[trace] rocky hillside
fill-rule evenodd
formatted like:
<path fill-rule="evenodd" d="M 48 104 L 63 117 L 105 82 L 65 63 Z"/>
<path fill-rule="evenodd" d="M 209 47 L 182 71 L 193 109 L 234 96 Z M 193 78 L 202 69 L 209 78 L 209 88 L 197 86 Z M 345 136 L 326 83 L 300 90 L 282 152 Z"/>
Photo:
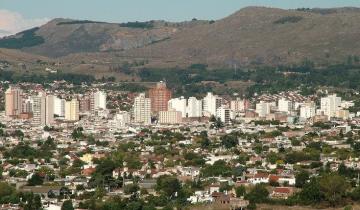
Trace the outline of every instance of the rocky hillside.
<path fill-rule="evenodd" d="M 250 7 L 242 10 L 226 18 L 209 25 L 202 25 L 176 33 L 171 39 L 142 49 L 138 49 L 124 52 L 128 55 L 156 55 L 162 57 L 162 62 L 190 63 L 206 63 L 210 65 L 240 65 L 263 64 L 272 65 L 298 63 L 308 59 L 320 63 L 327 63 L 342 62 L 350 55 L 360 55 L 360 10 L 351 8 L 327 10 L 310 10 L 300 11 Z"/>
<path fill-rule="evenodd" d="M 205 23 L 208 21 L 197 21 L 178 23 L 170 23 L 162 21 L 136 22 L 122 23 L 122 24 L 98 22 L 84 20 L 84 21 L 65 19 L 55 19 L 40 27 L 28 30 L 0 40 L 0 47 L 5 48 L 20 49 L 24 51 L 51 57 L 59 57 L 71 54 L 71 53 L 92 52 L 121 51 L 125 51 L 131 49 L 138 48 L 167 39 L 175 33 L 185 28 L 190 28 L 196 25 Z"/>
<path fill-rule="evenodd" d="M 349 56 L 360 55 L 360 10 L 355 8 L 286 10 L 260 7 L 247 7 L 223 19 L 215 21 L 193 21 L 182 23 L 169 23 L 161 21 L 153 21 L 142 23 L 132 23 L 122 24 L 56 19 L 37 29 L 34 29 L 0 40 L 0 47 L 15 48 L 28 52 L 51 57 L 76 58 L 73 62 L 77 60 L 96 59 L 107 59 L 111 62 L 117 59 L 126 58 L 146 60 L 148 66 L 168 67 L 173 66 L 186 66 L 196 63 L 207 64 L 211 66 L 221 66 L 272 65 L 298 63 L 306 60 L 310 60 L 320 64 L 342 62 Z"/>

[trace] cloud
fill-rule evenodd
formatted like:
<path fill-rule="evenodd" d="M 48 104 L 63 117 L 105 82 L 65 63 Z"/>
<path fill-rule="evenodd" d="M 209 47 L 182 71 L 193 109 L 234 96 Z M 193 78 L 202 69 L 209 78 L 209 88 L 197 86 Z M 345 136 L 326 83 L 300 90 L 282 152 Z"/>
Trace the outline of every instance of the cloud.
<path fill-rule="evenodd" d="M 24 30 L 39 26 L 49 21 L 49 19 L 47 18 L 41 18 L 29 19 L 25 18 L 19 13 L 7 10 L 1 10 L 0 8 L 0 37 L 6 36 L 10 35 L 15 34 Z"/>

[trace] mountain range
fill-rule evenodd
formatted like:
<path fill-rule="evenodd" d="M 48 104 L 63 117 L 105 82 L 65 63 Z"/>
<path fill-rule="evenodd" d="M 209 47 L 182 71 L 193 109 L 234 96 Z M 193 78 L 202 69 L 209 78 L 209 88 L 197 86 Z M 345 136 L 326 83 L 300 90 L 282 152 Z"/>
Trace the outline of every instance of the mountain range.
<path fill-rule="evenodd" d="M 142 65 L 150 67 L 184 67 L 194 64 L 204 64 L 214 67 L 265 65 L 286 65 L 299 63 L 309 60 L 320 65 L 332 64 L 342 62 L 349 56 L 360 55 L 360 8 L 310 9 L 285 10 L 281 9 L 260 7 L 247 7 L 225 18 L 214 21 L 193 20 L 185 22 L 175 23 L 163 21 L 134 22 L 124 23 L 108 23 L 85 20 L 55 19 L 40 27 L 21 32 L 15 35 L 0 39 L 0 48 L 9 48 L 14 57 L 17 51 L 24 58 L 37 56 L 74 65 L 93 63 L 100 65 L 111 65 L 129 62 L 142 61 Z M 6 50 L 0 50 L 0 57 L 2 53 Z"/>

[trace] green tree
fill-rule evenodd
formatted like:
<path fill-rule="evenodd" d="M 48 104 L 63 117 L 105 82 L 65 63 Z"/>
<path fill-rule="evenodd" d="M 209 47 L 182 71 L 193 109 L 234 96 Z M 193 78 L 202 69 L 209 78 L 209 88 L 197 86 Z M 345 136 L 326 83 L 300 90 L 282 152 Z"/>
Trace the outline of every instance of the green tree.
<path fill-rule="evenodd" d="M 64 201 L 62 205 L 61 210 L 74 210 L 73 204 L 71 200 L 67 200 L 65 201 Z"/>
<path fill-rule="evenodd" d="M 304 185 L 302 190 L 299 194 L 299 197 L 302 204 L 308 205 L 317 203 L 321 201 L 323 197 L 320 190 L 319 182 L 316 178 L 312 178 L 309 182 Z"/>
<path fill-rule="evenodd" d="M 229 134 L 224 136 L 223 136 L 219 139 L 221 139 L 221 143 L 225 148 L 229 149 L 237 146 L 238 144 L 238 140 L 236 134 Z"/>
<path fill-rule="evenodd" d="M 323 192 L 326 200 L 333 206 L 334 206 L 340 202 L 350 185 L 346 182 L 345 178 L 337 174 L 327 174 L 320 178 L 319 184 L 321 192 Z"/>
<path fill-rule="evenodd" d="M 176 177 L 172 176 L 164 175 L 165 176 L 160 176 L 157 180 L 156 186 L 156 190 L 161 193 L 170 198 L 173 198 L 177 192 L 179 192 L 181 189 L 181 185 L 179 181 Z"/>
<path fill-rule="evenodd" d="M 201 170 L 201 174 L 205 177 L 216 176 L 221 176 L 219 175 L 226 176 L 231 176 L 232 172 L 232 169 L 225 161 L 221 160 L 217 160 L 213 165 L 209 165 L 205 167 Z"/>
<path fill-rule="evenodd" d="M 250 191 L 249 193 L 245 195 L 245 199 L 249 200 L 250 202 L 257 203 L 262 203 L 267 201 L 268 199 L 269 193 L 264 184 L 256 184 Z"/>
<path fill-rule="evenodd" d="M 34 195 L 34 209 L 41 209 L 42 208 L 42 204 L 40 195 Z"/>
<path fill-rule="evenodd" d="M 42 185 L 44 180 L 42 176 L 41 177 L 38 173 L 34 173 L 36 174 L 33 174 L 31 178 L 28 180 L 28 184 L 29 186 L 33 186 Z"/>
<path fill-rule="evenodd" d="M 238 187 L 237 186 L 235 190 L 236 194 L 236 198 L 237 196 L 238 198 L 244 196 L 245 196 L 246 192 L 246 188 L 242 185 Z"/>
<path fill-rule="evenodd" d="M 281 159 L 280 158 L 278 154 L 274 152 L 270 152 L 267 156 L 266 158 L 268 162 L 272 163 L 270 164 L 275 164 L 277 160 Z"/>
<path fill-rule="evenodd" d="M 360 188 L 359 186 L 355 188 L 354 188 L 350 194 L 350 197 L 353 199 L 351 200 L 358 201 L 360 200 Z"/>
<path fill-rule="evenodd" d="M 295 177 L 296 180 L 295 185 L 296 187 L 301 188 L 304 186 L 309 179 L 309 173 L 307 171 L 303 170 L 299 172 Z"/>
<path fill-rule="evenodd" d="M 130 185 L 125 185 L 124 189 L 124 193 L 129 195 L 130 194 L 134 194 L 138 192 L 139 188 L 140 187 L 136 184 L 128 184 Z"/>
<path fill-rule="evenodd" d="M 8 196 L 14 193 L 15 191 L 15 189 L 7 183 L 3 182 L 0 182 L 0 198 L 2 198 L 6 196 Z"/>

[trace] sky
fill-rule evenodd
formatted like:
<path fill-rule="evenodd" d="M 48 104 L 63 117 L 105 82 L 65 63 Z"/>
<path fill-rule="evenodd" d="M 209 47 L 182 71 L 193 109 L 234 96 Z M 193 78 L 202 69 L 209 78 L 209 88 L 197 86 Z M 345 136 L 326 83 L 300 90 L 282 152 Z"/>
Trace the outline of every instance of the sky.
<path fill-rule="evenodd" d="M 119 22 L 156 20 L 179 21 L 191 20 L 192 18 L 212 20 L 216 20 L 227 16 L 244 7 L 251 6 L 262 6 L 289 9 L 300 8 L 304 7 L 309 8 L 354 7 L 360 7 L 360 0 L 0 0 L 0 36 L 10 35 L 26 29 L 41 25 L 54 18 L 65 18 L 111 22 Z"/>

